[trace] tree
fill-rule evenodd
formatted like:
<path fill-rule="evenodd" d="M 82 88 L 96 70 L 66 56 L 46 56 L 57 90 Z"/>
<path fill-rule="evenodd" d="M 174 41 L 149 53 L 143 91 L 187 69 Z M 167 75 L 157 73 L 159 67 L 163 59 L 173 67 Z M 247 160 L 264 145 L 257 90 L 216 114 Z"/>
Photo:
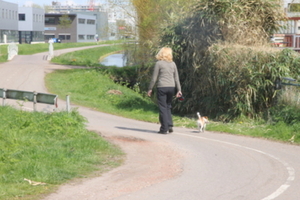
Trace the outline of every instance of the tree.
<path fill-rule="evenodd" d="M 183 13 L 187 12 L 192 2 L 196 0 L 179 0 L 175 1 L 165 0 L 130 0 L 136 11 L 136 23 L 139 41 L 139 45 L 138 49 L 139 55 L 137 55 L 139 58 L 135 60 L 140 60 L 139 64 L 144 65 L 152 61 L 153 59 L 154 55 L 159 48 L 161 37 L 161 27 L 171 24 L 178 20 L 179 18 L 183 17 Z"/>
<path fill-rule="evenodd" d="M 42 6 L 41 6 L 37 4 L 35 4 L 33 3 L 31 7 L 36 8 L 41 8 L 42 10 Z"/>
<path fill-rule="evenodd" d="M 64 28 L 69 28 L 71 26 L 72 22 L 72 21 L 68 15 L 69 14 L 63 14 L 59 19 L 59 27 Z"/>
<path fill-rule="evenodd" d="M 51 11 L 52 7 L 48 5 L 44 5 L 44 6 L 45 13 L 49 13 L 47 12 Z"/>

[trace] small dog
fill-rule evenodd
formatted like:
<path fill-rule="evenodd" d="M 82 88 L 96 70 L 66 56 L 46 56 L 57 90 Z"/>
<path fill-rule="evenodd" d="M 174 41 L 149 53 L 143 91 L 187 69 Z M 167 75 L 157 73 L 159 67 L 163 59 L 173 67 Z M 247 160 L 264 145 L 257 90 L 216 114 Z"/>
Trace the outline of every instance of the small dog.
<path fill-rule="evenodd" d="M 200 113 L 198 111 L 197 114 L 198 118 L 197 123 L 199 131 L 200 132 L 204 132 L 206 127 L 206 123 L 210 122 L 209 121 L 207 116 L 205 116 L 201 117 Z"/>

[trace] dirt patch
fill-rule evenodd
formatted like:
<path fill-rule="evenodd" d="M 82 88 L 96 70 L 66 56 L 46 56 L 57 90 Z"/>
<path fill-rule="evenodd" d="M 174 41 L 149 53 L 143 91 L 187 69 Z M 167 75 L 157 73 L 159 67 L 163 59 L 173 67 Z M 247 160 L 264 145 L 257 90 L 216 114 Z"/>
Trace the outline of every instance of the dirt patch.
<path fill-rule="evenodd" d="M 114 136 L 109 138 L 114 141 L 114 140 L 128 142 L 145 142 L 147 141 L 143 139 L 130 136 Z"/>
<path fill-rule="evenodd" d="M 120 146 L 126 154 L 126 161 L 123 165 L 99 177 L 93 178 L 74 185 L 67 185 L 63 186 L 55 193 L 49 196 L 44 200 L 78 200 L 87 199 L 108 200 L 132 193 L 141 189 L 178 176 L 182 171 L 182 156 L 180 152 L 171 147 L 169 143 L 165 142 L 154 142 L 145 140 L 145 139 L 128 136 L 114 135 L 114 136 L 105 137 L 112 142 Z"/>
<path fill-rule="evenodd" d="M 110 90 L 106 93 L 111 94 L 120 95 L 124 94 L 120 91 L 118 90 Z"/>

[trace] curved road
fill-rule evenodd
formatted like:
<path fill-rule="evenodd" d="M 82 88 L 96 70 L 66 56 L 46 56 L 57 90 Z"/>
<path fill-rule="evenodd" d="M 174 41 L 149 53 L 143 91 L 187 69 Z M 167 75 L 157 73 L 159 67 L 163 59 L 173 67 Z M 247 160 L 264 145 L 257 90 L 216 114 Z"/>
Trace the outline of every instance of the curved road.
<path fill-rule="evenodd" d="M 88 128 L 97 132 L 112 142 L 118 144 L 127 154 L 125 164 L 97 177 L 74 181 L 61 187 L 54 193 L 44 197 L 45 200 L 106 200 L 110 199 L 121 200 L 260 200 L 300 200 L 300 181 L 299 177 L 300 167 L 300 146 L 287 144 L 260 139 L 213 132 L 198 133 L 195 129 L 176 128 L 174 133 L 166 135 L 156 134 L 160 125 L 132 120 L 99 112 L 79 106 L 79 112 L 88 119 Z M 53 70 L 68 67 L 50 64 L 46 59 L 47 53 L 25 56 L 16 56 L 13 60 L 6 63 L 0 64 L 0 88 L 14 89 L 30 91 L 47 92 L 43 80 L 45 74 Z M 38 104 L 38 110 L 52 110 L 53 106 Z M 55 51 L 55 55 L 70 51 L 74 51 L 81 48 Z M 64 100 L 59 100 L 58 109 L 66 109 Z M 32 104 L 26 103 L 24 109 L 32 109 Z"/>

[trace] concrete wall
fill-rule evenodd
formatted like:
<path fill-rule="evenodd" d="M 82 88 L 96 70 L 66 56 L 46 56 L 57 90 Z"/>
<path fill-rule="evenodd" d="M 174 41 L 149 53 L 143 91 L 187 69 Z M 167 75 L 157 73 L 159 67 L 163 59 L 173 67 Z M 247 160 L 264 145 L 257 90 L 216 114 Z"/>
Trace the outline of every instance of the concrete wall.
<path fill-rule="evenodd" d="M 68 18 L 69 17 L 71 21 L 71 25 L 68 27 L 61 27 L 59 24 L 59 18 L 62 17 L 62 14 L 49 13 L 45 13 L 45 18 L 54 18 L 54 22 L 50 24 L 45 23 L 45 35 L 47 37 L 46 35 L 52 35 L 56 38 L 61 38 L 59 37 L 66 36 L 70 38 L 68 39 L 62 40 L 62 42 L 77 42 L 77 16 L 74 14 L 68 14 Z"/>
<path fill-rule="evenodd" d="M 0 1 L 0 43 L 6 43 L 17 42 L 18 40 L 18 5 L 14 3 L 4 2 L 6 1 Z"/>
<path fill-rule="evenodd" d="M 39 8 L 25 7 L 20 7 L 19 10 L 19 14 L 25 14 L 25 21 L 19 21 L 19 31 L 44 31 L 44 10 Z"/>
<path fill-rule="evenodd" d="M 96 34 L 96 16 L 92 15 L 88 15 L 80 14 L 78 12 L 77 16 L 77 41 L 80 42 L 89 42 L 94 41 L 94 38 Z M 85 21 L 85 23 L 84 24 L 78 23 L 79 18 L 80 19 L 84 19 Z M 84 36 L 84 39 L 78 37 L 80 35 Z M 88 23 L 89 19 L 92 23 L 93 21 L 93 24 L 90 24 Z"/>
<path fill-rule="evenodd" d="M 3 30 L 18 30 L 18 5 L 14 3 L 4 2 L 6 1 L 0 1 L 0 29 Z"/>
<path fill-rule="evenodd" d="M 59 25 L 59 18 L 63 15 L 61 14 L 49 13 L 45 13 L 45 18 L 50 17 L 55 19 L 54 23 L 50 24 L 45 24 L 45 35 L 53 35 L 57 38 L 58 38 L 63 35 L 71 37 L 70 38 L 70 40 L 62 40 L 62 42 L 93 42 L 95 41 L 94 36 L 96 35 L 96 16 L 87 14 L 77 13 L 72 13 L 68 14 L 68 15 L 72 22 L 70 26 L 71 27 L 64 28 Z M 87 21 L 92 19 L 95 23 L 93 24 L 88 24 Z M 82 24 L 77 21 L 80 19 L 84 19 L 85 22 Z"/>
<path fill-rule="evenodd" d="M 77 13 L 85 15 L 91 15 L 96 17 L 96 33 L 98 36 L 100 40 L 107 40 L 109 39 L 108 22 L 108 13 L 106 12 L 97 11 L 89 12 L 85 12 L 81 11 L 83 12 L 75 12 Z"/>

